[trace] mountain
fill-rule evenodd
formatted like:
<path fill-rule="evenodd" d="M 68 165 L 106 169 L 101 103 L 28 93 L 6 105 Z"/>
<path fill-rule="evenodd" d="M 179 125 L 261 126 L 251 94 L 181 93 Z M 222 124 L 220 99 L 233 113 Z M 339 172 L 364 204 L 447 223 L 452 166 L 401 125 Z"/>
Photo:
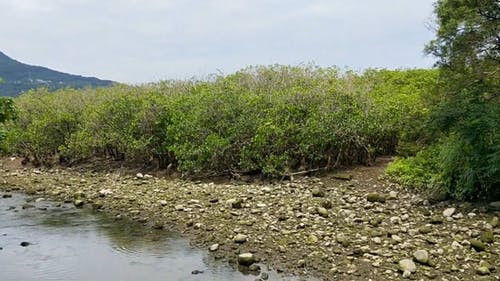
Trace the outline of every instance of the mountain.
<path fill-rule="evenodd" d="M 16 96 L 28 90 L 40 87 L 47 87 L 53 90 L 66 87 L 81 88 L 89 86 L 92 87 L 106 87 L 116 83 L 108 80 L 103 80 L 93 77 L 86 77 L 64 73 L 39 66 L 28 65 L 15 60 L 9 57 L 0 51 L 0 77 L 3 81 L 0 84 L 0 96 Z"/>

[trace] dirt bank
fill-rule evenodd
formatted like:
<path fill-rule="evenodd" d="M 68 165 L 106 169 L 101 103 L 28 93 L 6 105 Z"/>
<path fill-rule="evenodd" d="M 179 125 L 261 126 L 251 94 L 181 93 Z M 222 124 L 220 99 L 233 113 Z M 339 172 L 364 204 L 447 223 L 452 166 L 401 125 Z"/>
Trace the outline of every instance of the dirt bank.
<path fill-rule="evenodd" d="M 398 280 L 405 276 L 411 279 L 462 280 L 500 280 L 500 229 L 498 225 L 499 211 L 466 203 L 443 202 L 430 205 L 423 195 L 411 192 L 380 179 L 385 161 L 371 167 L 360 167 L 345 172 L 353 179 L 338 179 L 331 174 L 320 178 L 306 177 L 275 183 L 211 183 L 166 179 L 142 174 L 132 175 L 118 170 L 112 173 L 86 172 L 69 169 L 38 169 L 21 167 L 9 159 L 4 159 L 0 171 L 0 189 L 6 192 L 17 190 L 42 197 L 47 196 L 113 214 L 120 218 L 127 217 L 143 223 L 148 227 L 176 229 L 198 246 L 211 249 L 214 257 L 236 262 L 238 253 L 250 252 L 272 267 L 286 273 L 318 277 L 325 280 Z"/>

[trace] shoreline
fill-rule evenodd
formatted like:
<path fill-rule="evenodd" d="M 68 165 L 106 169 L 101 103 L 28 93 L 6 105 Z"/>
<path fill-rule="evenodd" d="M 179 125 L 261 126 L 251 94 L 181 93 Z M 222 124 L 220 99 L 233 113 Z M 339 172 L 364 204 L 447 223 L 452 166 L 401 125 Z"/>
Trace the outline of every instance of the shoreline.
<path fill-rule="evenodd" d="M 222 259 L 236 265 L 239 253 L 252 253 L 264 264 L 280 272 L 301 277 L 314 277 L 325 280 L 400 280 L 406 273 L 401 270 L 401 260 L 412 259 L 416 251 L 426 251 L 427 261 L 415 261 L 416 271 L 409 274 L 412 278 L 437 279 L 444 276 L 466 280 L 489 278 L 484 280 L 500 280 L 500 270 L 495 262 L 500 260 L 500 229 L 498 225 L 499 212 L 465 203 L 444 202 L 431 205 L 420 195 L 379 179 L 384 163 L 371 167 L 356 167 L 346 172 L 352 175 L 352 180 L 335 179 L 331 174 L 320 178 L 308 177 L 274 183 L 215 183 L 161 178 L 144 174 L 130 175 L 117 170 L 111 173 L 85 172 L 68 168 L 40 169 L 20 167 L 10 167 L 5 159 L 0 169 L 0 189 L 4 191 L 21 191 L 31 195 L 46 196 L 108 213 L 118 218 L 128 218 L 154 228 L 173 229 L 190 240 L 193 245 L 208 250 L 215 259 Z M 478 247 L 470 245 L 479 242 Z M 485 236 L 491 237 L 491 243 Z"/>

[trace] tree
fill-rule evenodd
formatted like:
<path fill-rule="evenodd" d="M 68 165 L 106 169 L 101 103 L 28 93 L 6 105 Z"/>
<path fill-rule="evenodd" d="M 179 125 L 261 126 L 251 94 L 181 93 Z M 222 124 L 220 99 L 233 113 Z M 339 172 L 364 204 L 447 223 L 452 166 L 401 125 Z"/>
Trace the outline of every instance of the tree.
<path fill-rule="evenodd" d="M 441 168 L 439 176 L 439 184 L 457 198 L 470 198 L 485 197 L 492 194 L 499 194 L 500 178 L 500 41 L 500 2 L 496 0 L 438 0 L 435 5 L 437 24 L 436 38 L 427 45 L 426 51 L 437 57 L 440 74 L 439 92 L 437 104 L 431 115 L 432 128 L 438 133 Z"/>
<path fill-rule="evenodd" d="M 12 99 L 10 98 L 0 97 L 0 126 L 6 121 L 9 120 L 13 119 L 15 116 L 14 103 Z M 6 134 L 5 129 L 4 131 L 2 127 L 0 127 L 0 141 L 1 143 L 5 138 Z M 2 79 L 0 77 L 0 83 L 2 83 Z"/>

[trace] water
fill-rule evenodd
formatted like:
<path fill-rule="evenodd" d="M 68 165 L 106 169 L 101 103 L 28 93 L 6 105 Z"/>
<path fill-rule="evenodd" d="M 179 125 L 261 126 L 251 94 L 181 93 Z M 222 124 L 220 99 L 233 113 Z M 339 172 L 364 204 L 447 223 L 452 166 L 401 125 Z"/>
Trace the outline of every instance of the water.
<path fill-rule="evenodd" d="M 29 198 L 20 194 L 13 194 L 12 198 L 0 198 L 0 248 L 0 280 L 5 281 L 57 280 L 66 281 L 93 281 L 100 280 L 119 281 L 140 280 L 144 281 L 169 280 L 255 280 L 258 276 L 244 274 L 232 268 L 226 263 L 214 261 L 203 250 L 191 248 L 188 242 L 174 233 L 146 228 L 141 225 L 128 221 L 118 221 L 104 215 L 74 208 L 72 205 L 55 203 L 50 201 L 29 202 L 34 208 L 21 208 Z M 270 280 L 291 280 L 270 271 Z M 192 270 L 203 270 L 203 274 L 193 275 Z M 21 247 L 20 242 L 29 242 L 28 247 Z"/>

